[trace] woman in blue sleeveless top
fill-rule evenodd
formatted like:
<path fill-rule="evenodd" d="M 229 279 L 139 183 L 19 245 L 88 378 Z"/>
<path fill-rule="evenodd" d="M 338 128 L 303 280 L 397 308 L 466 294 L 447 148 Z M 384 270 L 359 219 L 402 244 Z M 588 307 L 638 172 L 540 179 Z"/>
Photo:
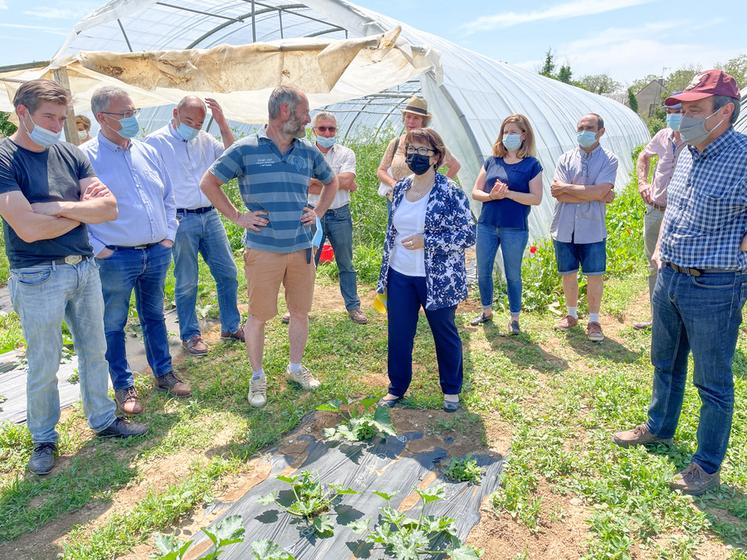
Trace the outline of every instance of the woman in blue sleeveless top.
<path fill-rule="evenodd" d="M 524 251 L 528 240 L 528 218 L 531 205 L 540 205 L 542 198 L 542 168 L 535 156 L 534 132 L 526 116 L 515 113 L 504 120 L 493 148 L 493 155 L 486 160 L 475 182 L 472 192 L 472 198 L 483 203 L 477 229 L 477 256 L 478 282 L 482 307 L 482 313 L 470 323 L 476 325 L 492 320 L 493 286 L 493 270 L 497 249 L 501 247 L 508 291 L 510 313 L 509 334 L 520 334 L 519 319 L 522 291 L 521 268 Z"/>

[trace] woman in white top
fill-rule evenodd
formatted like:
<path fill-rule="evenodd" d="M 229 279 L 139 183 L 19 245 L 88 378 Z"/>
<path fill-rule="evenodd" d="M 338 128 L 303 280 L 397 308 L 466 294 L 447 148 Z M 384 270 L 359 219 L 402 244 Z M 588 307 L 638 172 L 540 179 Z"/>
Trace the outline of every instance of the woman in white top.
<path fill-rule="evenodd" d="M 387 228 L 381 272 L 377 292 L 387 294 L 388 324 L 388 373 L 390 381 L 388 394 L 379 402 L 383 406 L 394 406 L 405 395 L 412 378 L 412 352 L 420 308 L 423 307 L 434 337 L 441 387 L 444 394 L 444 409 L 451 412 L 458 409 L 463 373 L 461 340 L 454 321 L 457 304 L 468 296 L 464 250 L 475 243 L 475 227 L 467 197 L 461 188 L 437 171 L 447 153 L 443 141 L 435 131 L 426 128 L 409 131 L 403 141 L 408 166 L 412 174 L 394 185 L 391 218 Z"/>

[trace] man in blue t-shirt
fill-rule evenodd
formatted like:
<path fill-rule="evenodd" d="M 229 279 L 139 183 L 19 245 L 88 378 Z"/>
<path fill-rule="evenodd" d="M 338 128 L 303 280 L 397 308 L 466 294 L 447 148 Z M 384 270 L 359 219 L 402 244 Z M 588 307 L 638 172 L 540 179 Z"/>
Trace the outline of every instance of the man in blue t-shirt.
<path fill-rule="evenodd" d="M 93 260 L 86 224 L 106 222 L 117 217 L 117 202 L 107 187 L 97 179 L 89 162 L 76 146 L 59 141 L 70 99 L 65 89 L 50 80 L 34 80 L 22 84 L 14 98 L 14 107 L 19 120 L 19 128 L 11 137 L 0 142 L 0 215 L 3 219 L 7 254 L 11 269 L 9 288 L 13 305 L 20 318 L 27 345 L 27 419 L 34 446 L 28 469 L 39 475 L 47 474 L 54 468 L 58 435 L 55 428 L 60 416 L 57 374 L 61 356 L 61 327 L 64 319 L 72 333 L 78 356 L 81 397 L 89 425 L 100 437 L 126 437 L 146 433 L 148 427 L 115 417 L 116 406 L 108 396 L 108 366 L 106 361 L 101 288 L 97 267 Z"/>
<path fill-rule="evenodd" d="M 312 305 L 315 275 L 312 241 L 315 233 L 314 226 L 325 213 L 334 199 L 338 186 L 337 179 L 321 153 L 305 138 L 305 127 L 310 121 L 308 100 L 300 90 L 290 87 L 278 87 L 271 93 L 268 104 L 269 122 L 265 129 L 234 144 L 223 153 L 203 176 L 200 186 L 213 205 L 230 220 L 246 229 L 244 258 L 249 302 L 249 317 L 245 329 L 247 347 L 253 372 L 248 399 L 252 406 L 261 407 L 266 403 L 266 381 L 262 363 L 265 323 L 277 314 L 277 300 L 280 284 L 284 286 L 289 313 L 290 362 L 285 374 L 306 389 L 315 389 L 321 383 L 300 363 L 308 335 L 308 315 Z M 241 195 L 248 212 L 237 211 L 220 186 L 234 178 L 238 179 Z M 306 202 L 310 178 L 316 178 L 323 186 L 316 208 Z"/>

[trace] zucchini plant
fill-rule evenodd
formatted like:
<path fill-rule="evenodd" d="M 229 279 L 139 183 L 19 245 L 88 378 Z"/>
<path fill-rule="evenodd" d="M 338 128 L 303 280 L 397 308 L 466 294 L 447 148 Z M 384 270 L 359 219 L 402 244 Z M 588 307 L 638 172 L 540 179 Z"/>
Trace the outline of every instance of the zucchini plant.
<path fill-rule="evenodd" d="M 392 424 L 389 408 L 375 406 L 379 399 L 373 397 L 369 397 L 359 401 L 349 400 L 345 403 L 338 400 L 317 406 L 316 410 L 336 413 L 342 415 L 344 420 L 334 428 L 324 428 L 324 438 L 331 441 L 367 442 L 372 440 L 377 436 L 396 436 L 396 432 Z"/>

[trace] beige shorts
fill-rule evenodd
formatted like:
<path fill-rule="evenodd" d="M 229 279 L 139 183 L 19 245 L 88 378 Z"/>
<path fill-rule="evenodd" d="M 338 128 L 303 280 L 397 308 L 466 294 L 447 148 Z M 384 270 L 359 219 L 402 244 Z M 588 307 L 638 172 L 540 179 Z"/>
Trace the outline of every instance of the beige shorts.
<path fill-rule="evenodd" d="M 273 318 L 278 312 L 277 301 L 280 285 L 284 286 L 288 310 L 293 313 L 310 313 L 312 306 L 316 269 L 312 255 L 311 262 L 307 262 L 307 251 L 303 250 L 290 253 L 276 253 L 247 248 L 244 252 L 244 265 L 249 303 L 249 314 L 260 320 L 267 321 Z"/>

